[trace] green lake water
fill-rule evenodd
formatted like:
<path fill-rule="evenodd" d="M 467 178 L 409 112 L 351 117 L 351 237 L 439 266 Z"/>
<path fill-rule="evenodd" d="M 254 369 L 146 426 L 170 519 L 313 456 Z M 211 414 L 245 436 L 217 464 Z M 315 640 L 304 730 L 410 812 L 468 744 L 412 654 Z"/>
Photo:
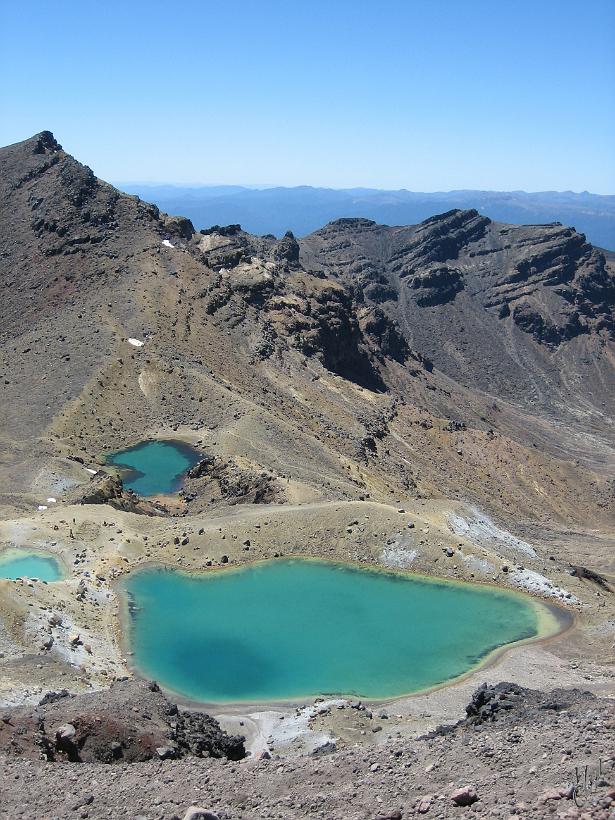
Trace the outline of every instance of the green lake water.
<path fill-rule="evenodd" d="M 181 442 L 166 440 L 153 440 L 140 443 L 135 446 L 112 454 L 107 457 L 107 463 L 117 466 L 120 470 L 124 486 L 141 496 L 175 493 L 180 487 L 188 469 L 198 462 L 202 456 L 193 448 Z"/>
<path fill-rule="evenodd" d="M 16 579 L 22 577 L 35 578 L 45 581 L 57 581 L 63 579 L 63 574 L 60 564 L 55 558 L 38 553 L 25 550 L 12 549 L 0 554 L 0 579 Z"/>
<path fill-rule="evenodd" d="M 539 634 L 538 606 L 521 595 L 484 587 L 360 569 L 347 565 L 299 559 L 269 562 L 235 570 L 193 574 L 160 568 L 139 570 L 126 578 L 123 588 L 129 599 L 129 639 L 139 673 L 186 697 L 201 702 L 269 701 L 330 694 L 383 698 L 409 693 L 443 683 L 469 670 L 493 650 L 505 644 Z"/>

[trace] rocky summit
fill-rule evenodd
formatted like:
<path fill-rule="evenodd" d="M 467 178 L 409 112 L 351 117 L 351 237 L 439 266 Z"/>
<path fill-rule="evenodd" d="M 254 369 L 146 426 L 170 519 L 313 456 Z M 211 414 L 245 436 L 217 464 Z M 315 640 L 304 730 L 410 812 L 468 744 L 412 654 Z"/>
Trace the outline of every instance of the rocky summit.
<path fill-rule="evenodd" d="M 52 554 L 67 568 L 64 581 L 0 580 L 0 817 L 385 818 L 484 816 L 611 818 L 614 810 L 613 705 L 615 694 L 615 262 L 566 225 L 505 225 L 473 210 L 452 210 L 411 226 L 385 226 L 362 218 L 338 219 L 304 238 L 249 235 L 239 225 L 195 226 L 102 182 L 45 131 L 0 151 L 0 548 L 36 549 Z M 291 555 L 312 556 L 518 590 L 546 602 L 561 628 L 547 640 L 517 644 L 447 686 L 381 705 L 328 696 L 307 702 L 196 707 L 139 681 L 123 631 L 129 607 L 115 582 L 146 563 L 200 571 Z M 177 493 L 140 499 L 107 456 L 150 439 L 178 440 L 201 454 Z"/>

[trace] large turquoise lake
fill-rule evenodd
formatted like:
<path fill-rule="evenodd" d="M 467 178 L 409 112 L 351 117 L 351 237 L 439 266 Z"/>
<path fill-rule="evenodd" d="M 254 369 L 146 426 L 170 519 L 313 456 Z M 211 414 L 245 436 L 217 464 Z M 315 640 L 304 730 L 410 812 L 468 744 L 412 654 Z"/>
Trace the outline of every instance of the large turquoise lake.
<path fill-rule="evenodd" d="M 117 466 L 120 470 L 124 486 L 141 496 L 175 493 L 180 487 L 188 469 L 199 461 L 201 454 L 193 448 L 181 442 L 166 440 L 153 440 L 144 442 L 132 447 L 107 456 L 107 463 Z"/>
<path fill-rule="evenodd" d="M 0 579 L 15 579 L 23 577 L 36 578 L 45 581 L 54 581 L 61 580 L 64 574 L 59 563 L 55 558 L 38 553 L 19 549 L 12 549 L 0 554 Z"/>
<path fill-rule="evenodd" d="M 262 563 L 239 569 L 194 574 L 158 568 L 140 570 L 128 576 L 123 587 L 129 602 L 129 639 L 139 673 L 192 700 L 209 702 L 269 701 L 333 694 L 351 695 L 377 699 L 409 693 L 440 684 L 465 673 L 498 647 L 539 634 L 539 606 L 524 596 L 496 589 L 368 570 L 327 562 L 297 559 Z"/>

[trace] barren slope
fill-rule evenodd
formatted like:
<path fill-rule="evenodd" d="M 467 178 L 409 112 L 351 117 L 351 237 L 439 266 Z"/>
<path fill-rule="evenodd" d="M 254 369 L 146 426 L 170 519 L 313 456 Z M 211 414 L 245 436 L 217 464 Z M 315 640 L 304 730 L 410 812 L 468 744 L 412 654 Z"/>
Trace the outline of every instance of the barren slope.
<path fill-rule="evenodd" d="M 504 674 L 532 687 L 585 686 L 602 695 L 613 695 L 615 442 L 613 422 L 615 281 L 611 264 L 576 231 L 558 225 L 512 227 L 491 222 L 471 211 L 453 211 L 416 226 L 390 228 L 362 220 L 340 220 L 301 240 L 251 236 L 234 225 L 195 233 L 191 224 L 117 191 L 64 152 L 48 131 L 0 152 L 0 547 L 36 547 L 55 553 L 67 566 L 67 579 L 55 584 L 0 581 L 0 703 L 36 703 L 48 688 L 97 689 L 132 672 L 118 629 L 120 607 L 113 580 L 150 561 L 197 570 L 297 553 L 511 586 L 557 602 L 576 617 L 572 628 L 547 646 L 517 647 L 488 671 L 495 683 Z M 177 438 L 197 445 L 206 457 L 179 497 L 158 499 L 167 513 L 150 517 L 152 505 L 121 496 L 117 484 L 95 475 L 107 453 L 149 437 Z M 448 689 L 397 702 L 390 729 L 405 736 L 458 716 L 476 677 Z M 339 724 L 333 711 L 322 724 L 347 749 L 382 739 Z M 280 716 L 266 712 L 240 718 L 254 726 L 254 751 Z M 79 504 L 82 497 L 107 503 Z M 226 720 L 234 732 L 238 716 Z"/>

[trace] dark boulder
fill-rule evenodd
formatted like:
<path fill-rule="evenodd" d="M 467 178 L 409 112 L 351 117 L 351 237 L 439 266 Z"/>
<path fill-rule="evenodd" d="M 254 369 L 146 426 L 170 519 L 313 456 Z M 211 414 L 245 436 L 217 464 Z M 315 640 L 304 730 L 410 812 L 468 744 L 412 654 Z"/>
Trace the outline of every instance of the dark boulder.
<path fill-rule="evenodd" d="M 184 239 L 189 240 L 195 232 L 192 222 L 187 218 L 179 216 L 173 216 L 161 214 L 161 220 L 165 230 L 172 236 L 178 236 Z"/>

